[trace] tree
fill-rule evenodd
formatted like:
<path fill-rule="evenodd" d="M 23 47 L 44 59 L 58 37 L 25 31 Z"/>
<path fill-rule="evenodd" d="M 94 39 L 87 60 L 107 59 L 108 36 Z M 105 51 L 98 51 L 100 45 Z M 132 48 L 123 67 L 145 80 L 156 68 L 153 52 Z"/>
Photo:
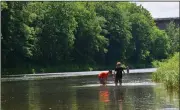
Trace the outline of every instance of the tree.
<path fill-rule="evenodd" d="M 150 64 L 151 60 L 151 59 L 149 55 L 149 51 L 151 48 L 150 44 L 152 43 L 152 34 L 153 32 L 151 28 L 155 26 L 155 23 L 151 15 L 148 10 L 147 10 L 140 5 L 141 6 L 138 6 L 134 3 L 122 2 L 124 3 L 119 3 L 118 6 L 122 11 L 123 9 L 123 13 L 127 13 L 126 14 L 128 17 L 129 21 L 131 25 L 131 32 L 132 38 L 130 42 L 131 42 L 128 46 L 127 53 L 126 51 L 126 56 L 128 60 L 129 63 L 139 63 L 139 64 L 144 62 L 144 64 L 149 62 Z"/>
<path fill-rule="evenodd" d="M 86 2 L 83 3 L 80 3 L 76 4 L 77 10 L 77 12 L 75 16 L 78 24 L 78 27 L 76 28 L 75 37 L 75 43 L 74 54 L 75 62 L 79 63 L 92 64 L 98 63 L 98 61 L 95 61 L 96 57 L 98 57 L 102 60 L 103 60 L 103 56 L 100 56 L 103 54 L 107 52 L 107 50 L 106 48 L 108 44 L 108 40 L 102 35 L 101 34 L 102 28 L 101 30 L 101 25 L 103 25 L 105 21 L 103 17 L 97 17 L 94 9 L 94 5 L 90 3 Z"/>
<path fill-rule="evenodd" d="M 151 60 L 157 59 L 155 60 L 167 58 L 169 54 L 178 51 L 178 37 L 179 35 L 178 30 L 173 23 L 170 23 L 165 33 L 164 31 L 160 31 L 155 25 L 154 21 L 150 13 L 144 8 L 133 3 L 125 2 L 8 2 L 1 2 L 2 24 L 2 68 L 18 68 L 29 67 L 31 68 L 35 66 L 41 67 L 65 65 L 87 65 L 103 65 L 109 66 L 114 65 L 116 61 L 121 61 L 122 63 L 139 64 L 150 64 Z"/>
<path fill-rule="evenodd" d="M 74 10 L 75 8 L 71 2 L 65 3 L 67 2 L 56 2 L 58 3 L 50 2 L 45 2 L 42 4 L 43 6 L 44 7 L 40 7 L 39 11 L 36 12 L 36 14 L 40 13 L 40 21 L 35 21 L 37 22 L 41 22 L 36 24 L 38 24 L 38 28 L 40 28 L 41 32 L 37 35 L 38 43 L 37 41 L 37 46 L 38 46 L 36 50 L 38 54 L 36 54 L 36 60 L 38 60 L 44 64 L 47 65 L 55 65 L 64 63 L 69 60 L 73 47 L 75 38 L 74 36 L 74 32 L 76 28 L 77 24 L 77 23 L 75 20 L 74 14 Z"/>
<path fill-rule="evenodd" d="M 106 3 L 104 2 L 102 3 L 96 4 L 96 11 L 98 15 L 103 17 L 105 18 L 107 22 L 105 24 L 104 29 L 105 37 L 109 39 L 109 43 L 107 57 L 107 64 L 114 64 L 117 60 L 121 59 L 122 60 L 126 59 L 125 53 L 126 55 L 127 48 L 130 42 L 129 42 L 131 38 L 130 27 L 130 25 L 128 21 L 128 18 L 124 12 L 119 8 L 115 2 L 110 2 Z"/>
<path fill-rule="evenodd" d="M 130 50 L 134 53 L 130 54 L 132 55 L 131 60 L 132 61 L 136 63 L 140 63 L 141 62 L 146 61 L 146 59 L 149 55 L 149 47 L 150 49 L 149 45 L 151 44 L 151 27 L 148 22 L 148 20 L 144 15 L 137 13 L 133 14 L 132 14 L 130 18 L 131 26 L 132 26 L 132 30 L 131 32 L 133 36 L 133 39 L 131 41 L 131 48 Z"/>
<path fill-rule="evenodd" d="M 151 52 L 153 60 L 158 60 L 165 59 L 167 58 L 169 54 L 170 44 L 169 39 L 165 31 L 161 30 L 160 31 L 157 27 L 153 27 L 153 34 L 152 45 Z"/>
<path fill-rule="evenodd" d="M 4 2 L 4 4 L 6 4 L 1 12 L 2 14 L 2 51 L 2 57 L 3 67 L 15 67 L 19 64 L 23 62 L 23 60 L 27 60 L 33 55 L 32 50 L 34 46 L 34 41 L 35 41 L 34 37 L 35 31 L 34 33 L 34 28 L 28 25 L 30 24 L 33 19 L 31 16 L 31 14 L 25 10 L 25 6 L 29 3 L 27 2 Z"/>
<path fill-rule="evenodd" d="M 174 53 L 179 51 L 180 47 L 179 46 L 179 28 L 177 27 L 176 26 L 174 22 L 172 20 L 167 26 L 166 30 L 165 30 L 167 34 L 168 38 L 169 36 L 170 44 L 170 54 L 174 54 Z"/>

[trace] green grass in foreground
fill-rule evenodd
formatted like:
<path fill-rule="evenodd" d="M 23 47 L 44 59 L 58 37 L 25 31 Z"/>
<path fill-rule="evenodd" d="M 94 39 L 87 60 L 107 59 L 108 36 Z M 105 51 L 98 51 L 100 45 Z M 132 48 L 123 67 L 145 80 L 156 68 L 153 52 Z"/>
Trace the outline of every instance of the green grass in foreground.
<path fill-rule="evenodd" d="M 153 65 L 156 67 L 158 67 L 157 71 L 152 74 L 152 77 L 153 81 L 158 82 L 164 83 L 167 88 L 174 89 L 178 91 L 179 91 L 179 53 L 175 53 L 172 57 L 162 62 L 156 61 L 153 62 Z"/>

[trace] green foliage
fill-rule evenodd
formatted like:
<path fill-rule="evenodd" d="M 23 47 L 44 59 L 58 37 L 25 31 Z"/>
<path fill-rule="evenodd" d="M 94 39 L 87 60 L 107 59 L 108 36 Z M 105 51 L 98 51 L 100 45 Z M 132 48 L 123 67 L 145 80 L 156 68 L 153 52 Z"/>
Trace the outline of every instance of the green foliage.
<path fill-rule="evenodd" d="M 156 67 L 158 67 L 157 71 L 152 74 L 152 77 L 154 81 L 159 82 L 163 82 L 168 88 L 172 88 L 178 90 L 179 86 L 179 53 L 175 53 L 172 57 L 162 62 L 158 62 L 156 60 L 156 64 L 154 61 L 154 66 L 156 66 L 157 62 L 158 64 L 158 66 Z"/>
<path fill-rule="evenodd" d="M 44 73 L 48 73 L 63 72 L 83 71 L 90 71 L 97 70 L 95 71 L 104 70 L 112 69 L 115 66 L 109 67 L 108 67 L 100 65 L 91 65 L 85 64 L 87 65 L 68 64 L 70 65 L 65 65 L 51 66 L 45 67 L 41 66 L 37 66 L 35 65 L 30 68 L 25 67 L 21 68 L 12 68 L 4 69 L 3 67 L 2 72 L 3 75 L 18 74 L 29 74 Z"/>
<path fill-rule="evenodd" d="M 8 7 L 6 2 L 2 1 L 1 2 L 1 12 L 3 9 L 7 9 Z"/>
<path fill-rule="evenodd" d="M 96 4 L 96 11 L 98 15 L 103 17 L 106 19 L 106 23 L 104 25 L 103 30 L 105 37 L 109 39 L 109 43 L 107 57 L 107 63 L 110 64 L 115 63 L 117 60 L 122 59 L 122 60 L 126 59 L 126 54 L 127 48 L 130 42 L 131 37 L 132 38 L 130 30 L 131 29 L 130 24 L 128 21 L 128 17 L 125 12 L 124 14 L 123 11 L 117 6 L 121 5 L 120 3 L 110 2 L 107 3 L 103 2 L 104 3 L 100 3 Z"/>
<path fill-rule="evenodd" d="M 134 55 L 131 58 L 131 60 L 137 63 L 139 63 L 145 61 L 148 56 L 149 58 L 149 51 L 151 42 L 150 38 L 151 40 L 151 34 L 152 30 L 150 29 L 152 29 L 149 23 L 147 18 L 144 15 L 137 13 L 130 15 L 130 20 L 132 27 L 132 32 L 131 30 L 133 37 L 133 39 L 131 41 L 131 46 L 132 44 L 131 48 L 133 49 L 131 54 Z"/>
<path fill-rule="evenodd" d="M 180 50 L 179 43 L 179 31 L 180 31 L 178 27 L 177 28 L 175 24 L 172 20 L 167 26 L 166 32 L 168 36 L 170 41 L 169 40 L 170 46 L 170 53 L 173 54 L 174 52 L 178 52 L 179 48 Z"/>
<path fill-rule="evenodd" d="M 1 13 L 2 13 L 2 52 L 3 66 L 9 66 L 13 67 L 19 65 L 23 60 L 28 59 L 32 56 L 32 51 L 34 47 L 34 45 L 33 45 L 35 40 L 34 31 L 34 27 L 32 27 L 29 25 L 29 21 L 25 20 L 28 19 L 30 19 L 30 13 L 25 11 L 25 6 L 27 6 L 27 2 L 6 2 L 7 6 L 3 9 Z"/>
<path fill-rule="evenodd" d="M 38 35 L 38 40 L 37 45 L 38 49 L 35 51 L 36 55 L 37 59 L 42 62 L 52 64 L 56 64 L 61 61 L 63 62 L 67 60 L 68 60 L 69 57 L 73 47 L 75 38 L 73 32 L 75 31 L 77 24 L 77 23 L 75 20 L 74 14 L 73 10 L 75 9 L 73 5 L 71 3 L 59 2 L 55 4 L 56 3 L 50 2 L 45 2 L 44 5 L 45 6 L 40 8 L 42 8 L 46 7 L 46 11 L 43 13 L 41 14 L 45 14 L 42 19 L 40 24 L 39 27 L 41 30 L 40 34 L 39 32 Z M 42 10 L 44 9 L 39 9 Z"/>
<path fill-rule="evenodd" d="M 89 2 L 83 2 L 85 3 L 81 3 L 77 4 L 77 15 L 75 15 L 78 25 L 77 29 L 76 27 L 75 38 L 75 47 L 74 52 L 75 56 L 74 60 L 75 62 L 84 63 L 94 63 L 94 58 L 95 54 L 97 55 L 101 54 L 105 54 L 107 51 L 106 46 L 107 48 L 108 43 L 108 39 L 107 39 L 103 36 L 100 34 L 102 30 L 101 26 L 102 26 L 105 21 L 105 19 L 101 17 L 96 16 L 96 12 L 95 12 L 93 4 L 87 3 Z"/>
<path fill-rule="evenodd" d="M 149 66 L 153 60 L 161 60 L 178 51 L 178 32 L 173 23 L 170 23 L 166 31 L 162 31 L 157 28 L 151 15 L 148 11 L 141 6 L 136 6 L 136 4 L 127 2 L 27 2 L 5 1 L 1 2 L 2 10 L 1 8 L 2 20 L 2 66 L 3 74 L 50 72 L 89 70 L 97 70 L 96 66 L 101 65 L 103 69 L 110 69 L 114 68 L 116 62 L 119 61 L 129 65 L 134 68 L 143 68 Z M 18 68 L 22 68 L 21 72 Z M 83 65 L 85 66 L 78 66 Z"/>
<path fill-rule="evenodd" d="M 152 63 L 153 67 L 160 67 L 160 64 L 161 62 L 157 60 L 154 60 Z"/>
<path fill-rule="evenodd" d="M 32 74 L 35 74 L 35 69 L 32 69 Z"/>
<path fill-rule="evenodd" d="M 153 60 L 154 59 L 165 59 L 167 58 L 169 54 L 170 44 L 169 40 L 170 40 L 165 32 L 165 31 L 157 29 L 157 27 L 152 28 L 155 30 L 153 30 L 154 34 L 153 32 L 152 45 L 151 52 Z"/>

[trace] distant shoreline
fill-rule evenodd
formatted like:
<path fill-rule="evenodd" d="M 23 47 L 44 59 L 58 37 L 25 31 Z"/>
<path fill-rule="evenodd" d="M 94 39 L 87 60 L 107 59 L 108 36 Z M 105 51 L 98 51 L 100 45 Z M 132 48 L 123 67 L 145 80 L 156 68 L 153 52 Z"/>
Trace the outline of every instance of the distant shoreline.
<path fill-rule="evenodd" d="M 89 76 L 96 75 L 100 72 L 103 72 L 101 71 L 83 71 L 81 72 L 68 72 L 52 73 L 41 73 L 31 74 L 27 74 L 11 75 L 2 75 L 1 82 L 17 81 L 32 80 L 40 80 L 47 79 L 56 78 L 63 77 L 61 78 L 66 77 L 81 76 Z M 147 68 L 145 69 L 130 69 L 129 73 L 131 74 L 134 73 L 151 73 L 156 71 L 158 69 L 156 68 Z M 105 71 L 107 71 L 106 69 Z M 125 72 L 126 74 L 126 71 Z"/>

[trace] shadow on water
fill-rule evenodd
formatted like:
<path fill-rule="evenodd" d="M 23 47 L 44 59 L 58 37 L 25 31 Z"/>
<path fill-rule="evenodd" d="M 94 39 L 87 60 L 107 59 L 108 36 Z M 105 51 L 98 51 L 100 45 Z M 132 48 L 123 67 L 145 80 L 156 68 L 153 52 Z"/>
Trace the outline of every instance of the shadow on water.
<path fill-rule="evenodd" d="M 2 110 L 60 110 L 135 110 L 133 109 L 142 110 L 151 110 L 162 109 L 177 108 L 178 110 L 179 104 L 178 106 L 179 99 L 175 96 L 171 96 L 169 99 L 169 94 L 165 90 L 161 84 L 156 84 L 151 82 L 150 77 L 151 74 L 135 74 L 131 75 L 125 75 L 123 78 L 123 86 L 114 86 L 113 79 L 109 78 L 107 86 L 100 86 L 98 81 L 97 76 L 70 77 L 44 80 L 34 81 L 28 81 L 6 82 L 2 82 L 2 92 L 1 96 L 2 102 L 1 101 Z"/>

